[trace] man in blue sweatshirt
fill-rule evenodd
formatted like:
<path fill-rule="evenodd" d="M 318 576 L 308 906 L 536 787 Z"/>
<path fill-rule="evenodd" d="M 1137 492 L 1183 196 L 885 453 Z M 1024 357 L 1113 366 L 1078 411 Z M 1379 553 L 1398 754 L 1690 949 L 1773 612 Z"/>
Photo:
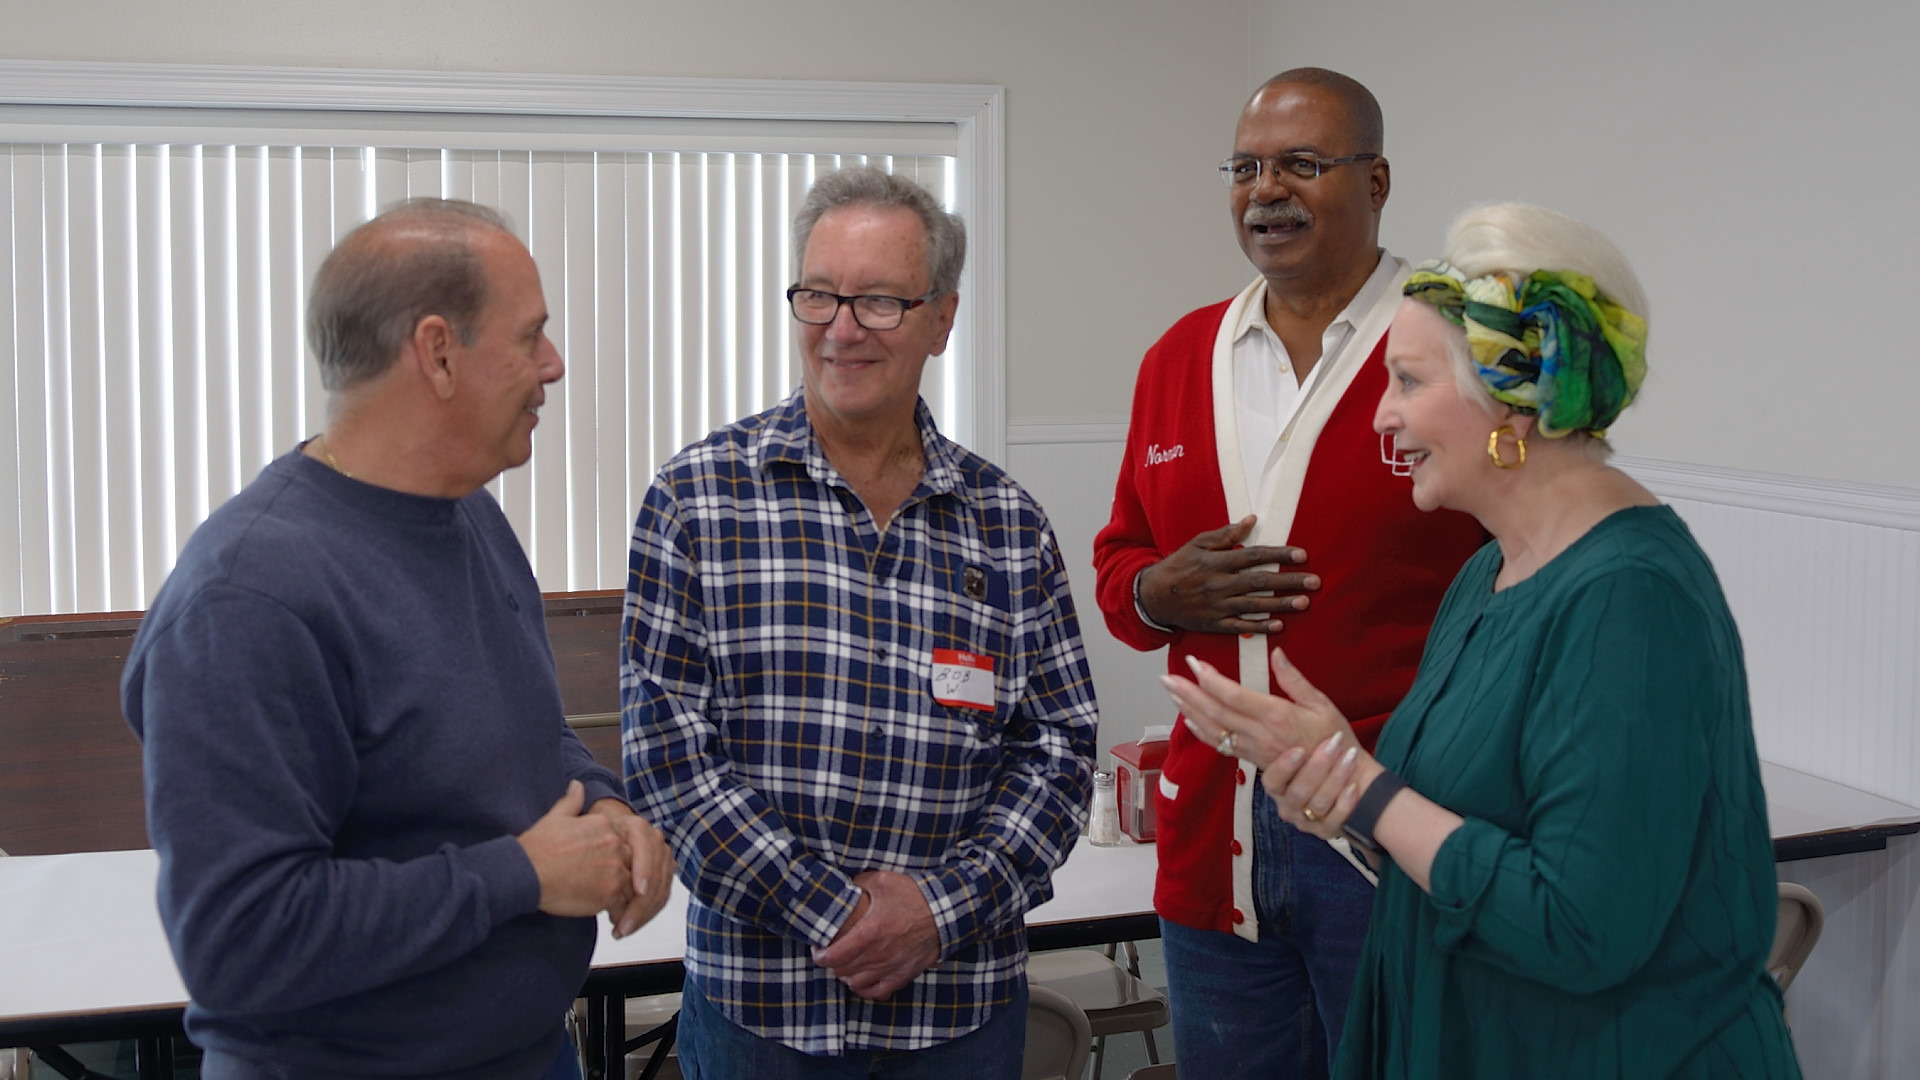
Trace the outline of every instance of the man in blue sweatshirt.
<path fill-rule="evenodd" d="M 144 747 L 149 832 L 160 857 L 159 910 L 191 999 L 185 1022 L 209 1080 L 262 1077 L 533 1078 L 576 1075 L 562 1020 L 586 973 L 602 909 L 624 935 L 651 918 L 665 901 L 673 867 L 660 834 L 630 811 L 617 776 L 596 764 L 565 723 L 538 586 L 504 515 L 482 485 L 527 460 L 546 387 L 562 376 L 534 261 L 497 215 L 469 203 L 411 201 L 352 232 L 327 259 L 314 279 L 307 330 L 329 395 L 326 431 L 275 461 L 197 530 L 143 622 L 123 675 L 123 709 Z"/>

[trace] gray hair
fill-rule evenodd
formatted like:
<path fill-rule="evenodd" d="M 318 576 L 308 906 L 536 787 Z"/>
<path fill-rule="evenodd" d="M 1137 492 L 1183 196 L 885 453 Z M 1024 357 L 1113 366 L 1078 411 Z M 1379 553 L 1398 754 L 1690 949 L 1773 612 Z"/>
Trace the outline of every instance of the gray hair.
<path fill-rule="evenodd" d="M 1623 252 L 1595 228 L 1554 210 L 1519 202 L 1479 204 L 1461 213 L 1450 225 L 1442 258 L 1471 279 L 1502 271 L 1520 281 L 1537 269 L 1570 270 L 1589 276 L 1603 294 L 1644 319 L 1649 315 L 1646 293 Z M 1498 404 L 1480 378 L 1463 330 L 1449 323 L 1445 339 L 1459 392 L 1492 415 Z M 1602 460 L 1612 452 L 1606 441 L 1587 432 L 1571 432 L 1567 438 Z"/>
<path fill-rule="evenodd" d="M 931 193 L 915 182 L 869 165 L 826 174 L 814 183 L 795 218 L 793 226 L 794 271 L 797 280 L 802 270 L 811 233 L 821 217 L 829 211 L 854 206 L 911 209 L 924 226 L 927 271 L 933 295 L 957 292 L 966 254 L 965 224 L 959 216 L 945 211 Z"/>
<path fill-rule="evenodd" d="M 328 255 L 315 275 L 308 303 L 307 337 L 316 357 L 323 387 L 330 392 L 342 391 L 382 374 L 390 367 L 422 318 L 435 313 L 445 317 L 462 343 L 470 345 L 487 298 L 486 273 L 473 241 L 486 230 L 512 231 L 505 219 L 492 209 L 465 201 L 418 198 L 404 201 L 350 232 Z"/>

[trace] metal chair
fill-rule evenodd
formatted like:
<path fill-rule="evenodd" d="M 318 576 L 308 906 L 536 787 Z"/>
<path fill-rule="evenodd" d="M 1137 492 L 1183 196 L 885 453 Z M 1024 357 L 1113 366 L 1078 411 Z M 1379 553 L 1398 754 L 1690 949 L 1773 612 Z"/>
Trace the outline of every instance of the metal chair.
<path fill-rule="evenodd" d="M 638 1034 L 626 1040 L 625 1073 L 628 1080 L 680 1080 L 681 1075 L 674 1049 L 678 1015 L 683 1001 L 680 992 L 631 998 L 624 1002 L 625 1029 Z"/>
<path fill-rule="evenodd" d="M 1093 1053 L 1095 1080 L 1100 1079 L 1107 1036 L 1136 1030 L 1144 1035 L 1149 1062 L 1160 1062 L 1153 1031 L 1171 1021 L 1166 997 L 1139 978 L 1138 951 L 1133 942 L 1125 942 L 1126 966 L 1115 962 L 1112 945 L 1106 954 L 1090 950 L 1069 950 L 1031 954 L 1028 966 L 1029 987 L 1043 986 L 1066 995 L 1087 1014 L 1095 1041 Z"/>
<path fill-rule="evenodd" d="M 1021 1080 L 1082 1080 L 1093 1035 L 1087 1015 L 1066 995 L 1046 987 L 1030 985 L 1026 1037 Z"/>
<path fill-rule="evenodd" d="M 1779 903 L 1775 938 L 1766 963 L 1766 970 L 1774 977 L 1783 993 L 1787 990 L 1820 938 L 1824 924 L 1824 911 L 1819 899 L 1810 890 L 1796 883 L 1782 882 L 1778 885 Z"/>

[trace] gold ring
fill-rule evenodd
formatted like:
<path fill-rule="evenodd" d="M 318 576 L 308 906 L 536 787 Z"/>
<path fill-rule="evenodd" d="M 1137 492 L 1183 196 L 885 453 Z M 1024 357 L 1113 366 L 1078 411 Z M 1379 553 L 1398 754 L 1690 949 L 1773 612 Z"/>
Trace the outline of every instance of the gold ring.
<path fill-rule="evenodd" d="M 1320 819 L 1318 815 L 1312 810 L 1310 806 L 1303 806 L 1302 812 L 1307 821 L 1311 823 L 1317 823 Z"/>
<path fill-rule="evenodd" d="M 1217 752 L 1224 756 L 1236 756 L 1237 750 L 1237 736 L 1235 732 L 1225 731 L 1217 742 L 1216 747 Z"/>

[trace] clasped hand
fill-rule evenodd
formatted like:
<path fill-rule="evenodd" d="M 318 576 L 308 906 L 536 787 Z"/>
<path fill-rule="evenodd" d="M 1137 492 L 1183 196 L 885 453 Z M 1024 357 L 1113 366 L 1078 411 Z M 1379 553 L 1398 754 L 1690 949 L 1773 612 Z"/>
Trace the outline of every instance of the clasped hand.
<path fill-rule="evenodd" d="M 828 947 L 813 949 L 813 961 L 830 971 L 855 994 L 870 1001 L 886 1000 L 939 961 L 939 933 L 927 902 L 912 877 L 884 870 L 869 870 L 856 875 L 853 880 L 863 891 L 855 909 Z"/>
<path fill-rule="evenodd" d="M 517 840 L 526 851 L 540 881 L 540 911 L 560 916 L 590 916 L 604 910 L 612 921 L 616 938 L 630 934 L 648 922 L 664 906 L 671 887 L 673 862 L 662 833 L 618 799 L 602 798 L 589 811 L 584 808 L 584 785 L 574 779 L 558 802 Z"/>
<path fill-rule="evenodd" d="M 1285 698 L 1249 689 L 1197 658 L 1187 657 L 1195 678 L 1162 677 L 1194 736 L 1262 769 L 1262 784 L 1274 800 L 1281 818 L 1297 828 L 1328 839 L 1339 835 L 1359 796 L 1382 768 L 1360 748 L 1348 722 L 1336 706 L 1275 648 L 1271 655 L 1272 672 Z"/>

